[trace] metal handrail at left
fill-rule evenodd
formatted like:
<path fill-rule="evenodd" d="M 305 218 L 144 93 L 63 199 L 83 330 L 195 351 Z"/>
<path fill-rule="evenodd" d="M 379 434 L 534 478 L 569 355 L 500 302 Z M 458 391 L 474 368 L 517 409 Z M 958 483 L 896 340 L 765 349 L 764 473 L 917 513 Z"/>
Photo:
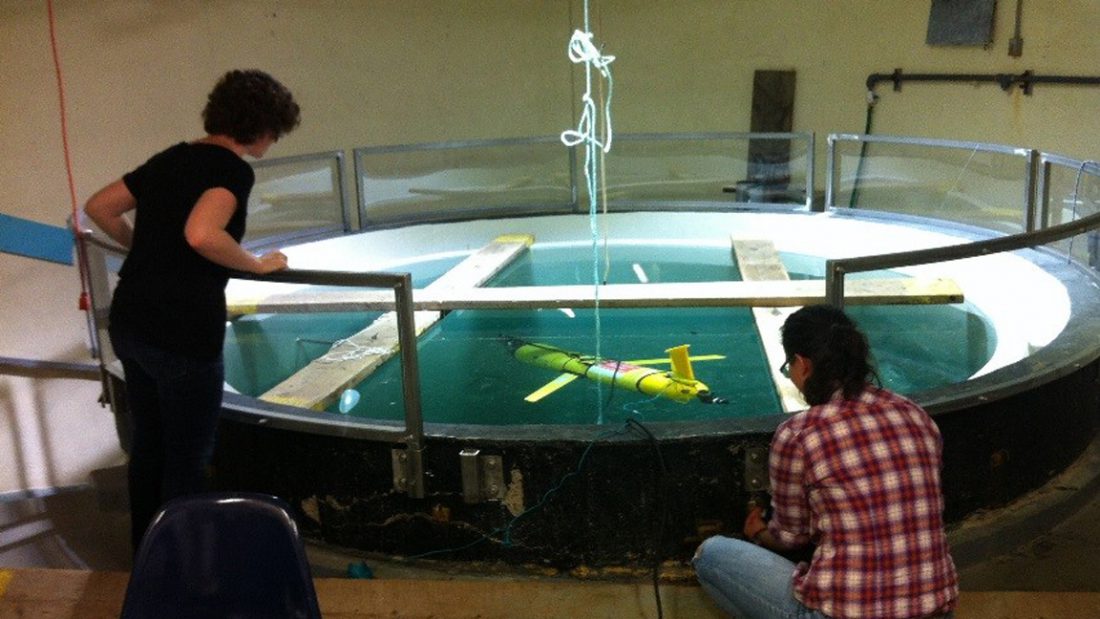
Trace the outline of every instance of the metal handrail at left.
<path fill-rule="evenodd" d="M 65 379 L 93 380 L 97 381 L 101 379 L 99 366 L 94 364 L 74 362 L 61 362 L 9 357 L 0 356 L 0 375 L 16 376 L 33 378 L 48 379 L 60 378 Z"/>
<path fill-rule="evenodd" d="M 407 448 L 400 458 L 405 482 L 404 486 L 410 497 L 422 498 L 424 494 L 423 448 L 424 436 L 416 336 L 412 294 L 413 288 L 410 273 L 350 272 L 291 269 L 269 274 L 259 275 L 234 271 L 230 273 L 231 278 L 280 283 L 369 288 L 391 288 L 394 292 L 400 359 L 402 371 L 405 411 L 405 427 L 375 428 L 371 434 L 380 440 L 404 444 Z M 108 285 L 108 256 L 118 260 L 127 254 L 122 247 L 106 241 L 99 234 L 86 229 L 82 233 L 88 249 L 92 304 L 91 321 L 94 327 L 91 333 L 94 349 L 104 373 L 112 355 L 106 336 L 107 316 L 111 295 Z M 109 381 L 104 380 L 105 391 L 114 403 L 115 395 Z"/>
<path fill-rule="evenodd" d="M 404 468 L 406 490 L 411 498 L 424 498 L 424 485 L 423 456 L 424 435 L 413 297 L 413 285 L 410 273 L 366 272 L 352 272 L 291 269 L 263 275 L 238 272 L 230 272 L 233 278 L 279 283 L 358 287 L 365 288 L 391 288 L 395 293 L 397 325 L 405 410 L 405 426 L 391 431 L 381 430 L 380 438 L 405 444 L 407 449 L 401 461 Z"/>

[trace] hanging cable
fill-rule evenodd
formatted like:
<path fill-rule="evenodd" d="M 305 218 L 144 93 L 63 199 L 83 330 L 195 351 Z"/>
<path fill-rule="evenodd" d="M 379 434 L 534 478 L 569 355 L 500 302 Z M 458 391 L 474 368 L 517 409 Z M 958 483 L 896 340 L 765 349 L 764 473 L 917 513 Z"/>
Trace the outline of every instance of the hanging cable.
<path fill-rule="evenodd" d="M 564 475 L 542 495 L 538 502 L 516 515 L 507 523 L 465 544 L 459 546 L 422 552 L 405 558 L 410 562 L 463 551 L 485 542 L 494 541 L 506 548 L 513 546 L 512 531 L 521 519 L 542 509 L 561 490 L 568 480 L 581 474 L 593 448 L 598 442 L 633 431 L 640 433 L 650 444 L 654 453 L 654 488 L 653 501 L 654 509 L 653 528 L 651 532 L 652 550 L 651 577 L 658 619 L 663 618 L 663 607 L 660 591 L 660 568 L 663 558 L 662 547 L 669 520 L 668 484 L 669 472 L 658 441 L 649 429 L 635 418 L 629 418 L 620 428 L 601 433 L 589 441 L 573 469 Z"/>
<path fill-rule="evenodd" d="M 561 132 L 560 138 L 563 144 L 571 147 L 583 144 L 585 149 L 584 171 L 589 199 L 590 230 L 592 237 L 595 336 L 596 342 L 595 351 L 597 359 L 601 357 L 601 342 L 602 338 L 599 290 L 601 281 L 599 247 L 600 234 L 598 221 L 602 167 L 602 155 L 610 151 L 613 138 L 610 110 L 613 92 L 613 80 L 609 64 L 615 60 L 614 56 L 602 54 L 593 41 L 590 25 L 589 1 L 584 2 L 584 30 L 575 30 L 569 43 L 567 52 L 571 62 L 585 65 L 586 87 L 582 99 L 582 110 L 577 128 Z M 607 96 L 603 103 L 603 116 L 601 124 L 599 109 L 593 96 L 593 75 L 594 69 L 607 83 Z M 604 423 L 602 394 L 597 394 L 597 424 Z"/>
<path fill-rule="evenodd" d="M 942 210 L 946 205 L 951 195 L 959 186 L 963 177 L 968 170 L 971 163 L 978 152 L 979 146 L 975 145 L 952 185 L 944 192 L 937 210 Z"/>
<path fill-rule="evenodd" d="M 90 277 L 88 268 L 85 241 L 81 232 L 82 228 L 76 193 L 69 145 L 65 94 L 63 78 L 57 43 L 55 14 L 52 0 L 47 0 L 48 23 L 51 48 L 59 99 L 61 137 L 71 205 L 71 224 L 77 255 L 77 266 L 80 278 L 81 289 L 78 304 L 79 309 L 86 311 L 90 310 L 90 297 L 88 292 Z"/>
<path fill-rule="evenodd" d="M 658 619 L 663 619 L 663 609 L 660 592 L 660 568 L 663 557 L 662 548 L 669 519 L 668 496 L 668 470 L 660 448 L 660 444 L 650 430 L 635 418 L 629 418 L 626 422 L 626 427 L 640 431 L 649 442 L 654 452 L 656 467 L 654 478 L 654 497 L 653 501 L 655 514 L 652 535 L 653 553 L 651 571 L 651 580 L 653 588 Z"/>
<path fill-rule="evenodd" d="M 860 184 L 863 175 L 865 162 L 867 157 L 868 141 L 862 139 L 852 191 L 849 198 L 849 208 L 857 208 L 859 200 Z M 872 133 L 873 117 L 874 108 L 878 101 L 879 97 L 873 90 L 868 89 L 866 97 L 867 101 L 867 108 L 865 122 L 864 135 L 868 136 Z"/>

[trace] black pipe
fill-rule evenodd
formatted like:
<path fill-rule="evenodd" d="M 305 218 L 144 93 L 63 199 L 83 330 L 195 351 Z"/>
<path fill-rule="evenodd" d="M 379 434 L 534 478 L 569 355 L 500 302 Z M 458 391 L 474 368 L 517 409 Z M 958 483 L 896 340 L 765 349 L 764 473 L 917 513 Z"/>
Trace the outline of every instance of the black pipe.
<path fill-rule="evenodd" d="M 926 73 L 903 73 L 902 68 L 897 68 L 891 73 L 871 73 L 866 80 L 868 103 L 864 134 L 870 135 L 871 131 L 873 109 L 879 97 L 874 91 L 878 83 L 886 81 L 893 83 L 893 91 L 900 91 L 903 82 L 987 82 L 996 83 L 1006 92 L 1014 85 L 1019 85 L 1026 95 L 1030 95 L 1035 84 L 1091 85 L 1100 85 L 1100 77 L 1087 76 L 1035 75 L 1029 70 L 1017 75 L 1008 74 Z M 861 146 L 857 172 L 849 202 L 849 208 L 857 208 L 860 182 L 868 143 L 864 141 Z"/>
<path fill-rule="evenodd" d="M 992 74 L 942 73 L 903 73 L 902 69 L 898 68 L 891 73 L 873 73 L 868 76 L 866 84 L 869 91 L 873 91 L 878 83 L 886 81 L 891 82 L 895 91 L 900 91 L 902 82 L 987 82 L 996 83 L 1004 90 L 1008 90 L 1015 85 L 1019 85 L 1026 94 L 1030 95 L 1034 84 L 1093 85 L 1100 85 L 1100 76 L 1035 75 L 1029 70 L 1019 74 L 1008 74 L 1004 73 Z"/>
<path fill-rule="evenodd" d="M 865 139 L 861 144 L 855 179 L 853 184 L 853 188 L 849 198 L 849 208 L 856 208 L 858 204 L 860 188 L 860 180 L 863 174 L 864 166 L 867 154 L 868 143 Z M 867 108 L 865 122 L 864 135 L 870 135 L 872 131 L 873 112 L 879 96 L 869 89 L 868 93 Z"/>

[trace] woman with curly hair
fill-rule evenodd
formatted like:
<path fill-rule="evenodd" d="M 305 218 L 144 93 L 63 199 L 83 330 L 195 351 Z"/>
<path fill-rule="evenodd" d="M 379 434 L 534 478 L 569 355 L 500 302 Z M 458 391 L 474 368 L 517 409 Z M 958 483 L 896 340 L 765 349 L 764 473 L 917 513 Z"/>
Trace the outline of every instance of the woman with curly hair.
<path fill-rule="evenodd" d="M 274 142 L 298 126 L 301 112 L 290 91 L 270 75 L 257 70 L 234 70 L 223 75 L 210 93 L 203 114 L 205 137 L 172 145 L 88 199 L 84 211 L 109 236 L 129 250 L 120 272 L 109 315 L 110 342 L 125 372 L 127 405 L 131 421 L 128 473 L 133 548 L 135 553 L 148 525 L 165 500 L 206 489 L 206 469 L 213 452 L 224 381 L 222 354 L 226 317 L 225 288 L 230 270 L 263 274 L 287 268 L 287 257 L 278 250 L 256 256 L 239 245 L 245 231 L 247 202 L 256 177 L 243 156 L 262 157 Z M 133 226 L 125 215 L 134 211 Z"/>
<path fill-rule="evenodd" d="M 788 317 L 782 329 L 782 344 L 787 357 L 783 369 L 811 407 L 780 424 L 770 446 L 769 469 L 772 515 L 766 523 L 760 507 L 751 508 L 743 528 L 745 540 L 712 536 L 700 546 L 693 561 L 699 581 L 721 607 L 739 618 L 923 619 L 952 617 L 958 593 L 957 577 L 944 532 L 941 482 L 942 442 L 937 427 L 925 411 L 907 399 L 870 383 L 874 377 L 867 339 L 844 312 L 828 305 L 804 307 Z M 797 565 L 780 554 L 812 547 L 812 560 Z"/>

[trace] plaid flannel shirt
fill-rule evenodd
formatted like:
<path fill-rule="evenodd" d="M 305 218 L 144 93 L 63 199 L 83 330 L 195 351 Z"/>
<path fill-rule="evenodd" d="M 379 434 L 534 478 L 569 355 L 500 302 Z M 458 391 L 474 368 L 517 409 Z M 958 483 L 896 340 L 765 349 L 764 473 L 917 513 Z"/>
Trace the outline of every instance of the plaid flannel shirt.
<path fill-rule="evenodd" d="M 810 564 L 800 564 L 793 575 L 795 596 L 805 605 L 836 618 L 910 619 L 935 615 L 954 609 L 958 592 L 957 577 L 943 528 L 940 471 L 942 464 L 942 441 L 937 427 L 924 410 L 900 395 L 870 385 L 855 399 L 845 400 L 838 391 L 828 403 L 810 408 L 781 424 L 772 442 L 769 463 L 773 510 L 768 529 L 777 540 L 791 548 L 811 543 L 817 546 Z"/>

